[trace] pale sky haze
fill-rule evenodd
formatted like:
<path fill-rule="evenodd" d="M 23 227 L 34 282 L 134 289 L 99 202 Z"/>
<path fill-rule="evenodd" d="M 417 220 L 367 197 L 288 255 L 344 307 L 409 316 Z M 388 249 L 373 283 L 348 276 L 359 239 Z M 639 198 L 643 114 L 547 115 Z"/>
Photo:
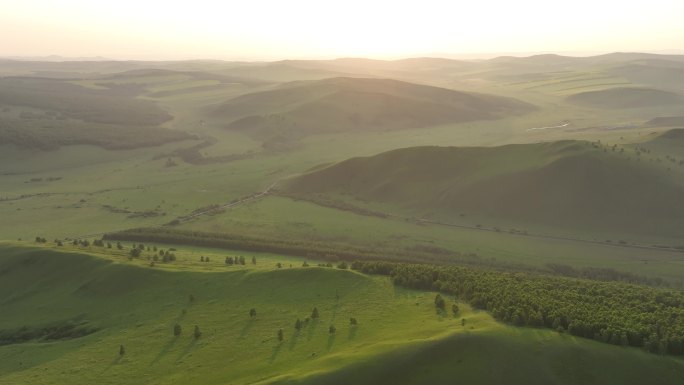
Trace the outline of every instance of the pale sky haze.
<path fill-rule="evenodd" d="M 0 0 L 0 56 L 35 56 L 58 55 L 70 57 L 101 56 L 118 59 L 183 59 L 194 58 L 260 60 L 295 58 L 367 57 L 390 58 L 436 54 L 446 55 L 505 52 L 591 52 L 684 50 L 684 0 L 615 1 L 589 0 L 556 1 L 552 0 L 474 0 L 468 1 L 412 0 L 378 1 L 364 0 L 327 1 L 299 0 L 282 1 L 260 0 L 222 1 L 197 0 L 191 1 Z"/>

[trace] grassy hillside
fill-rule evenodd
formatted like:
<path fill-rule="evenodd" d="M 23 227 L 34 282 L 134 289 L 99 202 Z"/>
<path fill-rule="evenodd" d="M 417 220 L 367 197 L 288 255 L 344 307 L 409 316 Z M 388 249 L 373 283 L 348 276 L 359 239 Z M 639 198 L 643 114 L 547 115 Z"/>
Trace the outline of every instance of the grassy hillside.
<path fill-rule="evenodd" d="M 320 196 L 344 200 L 350 197 L 362 204 L 384 203 L 419 217 L 456 219 L 465 217 L 502 219 L 507 223 L 533 224 L 589 230 L 608 230 L 634 234 L 663 233 L 682 236 L 684 204 L 680 198 L 684 192 L 684 188 L 662 167 L 635 156 L 587 142 L 566 141 L 561 142 L 482 148 L 422 147 L 395 150 L 372 157 L 351 159 L 294 178 L 281 185 L 285 193 L 316 200 Z"/>
<path fill-rule="evenodd" d="M 434 293 L 399 289 L 382 277 L 371 277 L 350 271 L 318 267 L 298 268 L 302 260 L 257 254 L 257 265 L 225 267 L 221 257 L 232 253 L 207 250 L 179 250 L 177 262 L 144 268 L 138 260 L 130 262 L 115 252 L 91 256 L 82 251 L 61 251 L 4 244 L 0 249 L 0 303 L 4 311 L 0 324 L 1 331 L 38 330 L 48 325 L 78 324 L 98 330 L 83 337 L 57 340 L 40 339 L 0 346 L 0 381 L 4 384 L 89 384 L 94 382 L 117 384 L 334 383 L 380 383 L 415 384 L 428 377 L 435 383 L 449 383 L 456 377 L 483 384 L 498 383 L 504 378 L 564 384 L 642 383 L 656 381 L 662 384 L 677 384 L 684 372 L 682 359 L 657 356 L 634 349 L 609 346 L 548 331 L 507 327 L 495 322 L 485 312 L 475 312 L 462 303 L 458 317 L 437 313 L 433 303 Z M 321 319 L 308 321 L 298 333 L 293 327 L 295 319 L 309 316 L 314 305 L 319 311 Z M 183 328 L 180 337 L 173 336 L 173 327 L 177 322 Z M 198 340 L 191 335 L 195 324 L 203 333 Z M 211 262 L 197 262 L 198 254 L 211 256 Z M 285 341 L 277 342 L 277 330 L 283 328 Z M 258 310 L 255 319 L 249 319 L 250 308 Z M 358 326 L 349 326 L 349 317 L 357 318 Z M 338 329 L 332 336 L 327 328 L 332 324 Z M 286 265 L 281 270 L 275 267 L 276 260 Z M 125 355 L 119 356 L 120 344 L 125 346 Z"/>
<path fill-rule="evenodd" d="M 595 91 L 582 92 L 567 97 L 567 101 L 575 104 L 597 108 L 605 108 L 620 109 L 650 107 L 664 106 L 681 104 L 683 99 L 680 95 L 672 92 L 649 88 L 619 87 Z"/>
<path fill-rule="evenodd" d="M 676 170 L 682 168 L 676 166 L 684 166 L 684 159 L 682 150 L 684 147 L 684 128 L 680 128 L 678 129 L 672 129 L 662 133 L 653 134 L 654 138 L 638 145 L 649 151 L 653 151 L 657 154 L 659 163 L 664 161 L 667 166 Z"/>
<path fill-rule="evenodd" d="M 644 124 L 644 126 L 653 127 L 665 127 L 680 126 L 684 126 L 684 116 L 672 116 L 668 117 L 659 117 L 651 119 Z"/>
<path fill-rule="evenodd" d="M 468 93 L 384 79 L 334 78 L 319 81 L 291 83 L 273 90 L 244 95 L 228 101 L 215 110 L 215 115 L 227 119 L 234 119 L 228 128 L 259 137 L 280 136 L 286 137 L 343 131 L 396 130 L 470 121 L 495 119 L 529 112 L 534 108 L 530 105 L 513 99 L 481 94 Z"/>

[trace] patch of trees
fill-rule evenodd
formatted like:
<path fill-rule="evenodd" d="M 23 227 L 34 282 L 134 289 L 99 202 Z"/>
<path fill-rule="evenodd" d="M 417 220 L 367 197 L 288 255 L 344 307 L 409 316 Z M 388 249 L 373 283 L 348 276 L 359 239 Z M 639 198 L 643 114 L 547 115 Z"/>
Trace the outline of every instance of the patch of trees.
<path fill-rule="evenodd" d="M 53 150 L 66 145 L 93 145 L 112 150 L 132 149 L 137 148 L 155 146 L 171 142 L 196 138 L 185 132 L 157 126 L 139 126 L 117 125 L 60 120 L 34 120 L 28 121 L 12 119 L 0 118 L 0 144 L 13 144 L 20 147 L 43 150 Z"/>
<path fill-rule="evenodd" d="M 576 269 L 568 266 L 557 264 L 541 268 L 480 257 L 476 254 L 469 254 L 438 248 L 416 245 L 398 248 L 386 245 L 378 246 L 368 244 L 360 246 L 330 242 L 320 242 L 312 240 L 262 238 L 238 234 L 216 233 L 166 228 L 140 228 L 105 234 L 104 239 L 114 240 L 143 241 L 221 248 L 251 252 L 267 252 L 336 262 L 345 261 L 367 260 L 401 262 L 418 262 L 422 263 L 452 265 L 456 264 L 502 271 L 519 271 L 582 278 L 605 281 L 619 281 L 658 286 L 668 284 L 660 278 L 652 278 L 605 268 L 592 268 Z M 317 265 L 323 267 L 334 267 L 331 263 Z"/>
<path fill-rule="evenodd" d="M 357 261 L 352 264 L 352 268 L 365 273 L 388 275 L 394 284 L 414 289 L 433 290 L 458 296 L 475 308 L 487 310 L 497 319 L 513 325 L 548 328 L 578 336 L 616 345 L 641 347 L 650 352 L 665 354 L 684 355 L 684 292 L 618 282 L 604 282 L 528 273 L 481 270 L 463 267 L 408 264 L 387 262 Z"/>
<path fill-rule="evenodd" d="M 246 260 L 244 256 L 238 256 L 234 257 L 228 256 L 225 259 L 225 264 L 228 265 L 244 265 L 246 264 Z M 256 264 L 256 261 L 255 257 L 252 257 L 253 264 Z"/>
<path fill-rule="evenodd" d="M 7 77 L 0 80 L 0 104 L 19 106 L 26 106 L 51 111 L 55 117 L 65 117 L 93 123 L 148 126 L 154 126 L 164 123 L 173 117 L 160 108 L 152 101 L 136 98 L 130 92 L 122 92 L 114 87 L 107 89 L 96 89 L 82 87 L 63 80 L 55 79 L 19 77 Z"/>
<path fill-rule="evenodd" d="M 103 238 L 107 240 L 130 241 L 139 241 L 182 244 L 197 246 L 213 247 L 256 252 L 266 252 L 297 256 L 305 256 L 313 259 L 350 262 L 360 258 L 380 260 L 411 261 L 420 260 L 428 262 L 437 262 L 446 263 L 450 262 L 479 263 L 487 264 L 492 262 L 483 260 L 472 254 L 465 255 L 457 252 L 434 254 L 428 251 L 414 250 L 407 248 L 375 248 L 371 246 L 357 247 L 346 244 L 340 244 L 294 239 L 281 239 L 263 238 L 234 234 L 214 233 L 167 228 L 140 228 L 105 234 Z M 212 208 L 208 207 L 197 211 Z M 341 263 L 340 268 L 345 266 Z"/>

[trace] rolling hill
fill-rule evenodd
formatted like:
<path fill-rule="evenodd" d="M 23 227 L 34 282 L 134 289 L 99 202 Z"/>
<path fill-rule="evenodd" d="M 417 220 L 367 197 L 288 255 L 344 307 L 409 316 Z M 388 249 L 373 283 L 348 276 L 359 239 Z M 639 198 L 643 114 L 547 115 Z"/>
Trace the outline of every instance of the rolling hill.
<path fill-rule="evenodd" d="M 482 94 L 461 92 L 442 88 L 413 84 L 394 80 L 365 78 L 333 78 L 317 81 L 305 81 L 290 83 L 276 89 L 239 96 L 214 109 L 213 116 L 232 121 L 227 128 L 261 138 L 275 136 L 298 137 L 319 133 L 378 130 L 397 130 L 471 121 L 496 119 L 528 112 L 535 108 L 531 105 L 514 99 Z"/>
<path fill-rule="evenodd" d="M 566 100 L 571 103 L 584 106 L 598 108 L 621 109 L 631 108 L 654 107 L 681 104 L 684 100 L 681 96 L 675 93 L 651 88 L 623 87 L 619 87 L 596 91 L 588 91 L 570 95 Z"/>
<path fill-rule="evenodd" d="M 38 248 L 0 244 L 0 285 L 3 316 L 0 321 L 0 381 L 4 384 L 179 384 L 395 384 L 450 383 L 453 377 L 479 384 L 500 384 L 503 380 L 528 383 L 585 384 L 677 384 L 684 372 L 682 359 L 646 353 L 640 349 L 612 346 L 546 330 L 512 327 L 495 322 L 490 315 L 460 303 L 461 313 L 456 317 L 435 312 L 434 293 L 396 288 L 385 278 L 345 270 L 315 267 L 276 268 L 275 263 L 302 263 L 280 257 L 259 255 L 257 265 L 227 267 L 213 251 L 177 251 L 179 264 L 160 264 L 153 268 L 140 261 L 127 261 L 123 255 L 93 256 L 86 250 Z M 310 320 L 297 332 L 294 327 L 295 320 L 309 315 L 315 305 L 320 312 L 320 319 Z M 212 256 L 212 262 L 198 263 L 198 253 Z M 193 338 L 194 324 L 200 327 L 201 337 Z M 349 316 L 358 318 L 358 326 L 349 326 Z M 174 324 L 181 325 L 181 334 L 173 336 Z M 277 341 L 277 330 L 283 329 L 284 341 Z M 250 308 L 256 308 L 257 317 L 249 318 Z M 335 334 L 328 333 L 331 323 L 337 326 Z M 124 345 L 125 354 L 119 355 L 120 345 Z"/>
<path fill-rule="evenodd" d="M 636 234 L 668 234 L 679 237 L 683 236 L 684 218 L 683 186 L 676 181 L 665 168 L 636 156 L 585 142 L 563 141 L 548 143 L 513 145 L 489 148 L 425 147 L 400 149 L 365 158 L 354 158 L 298 176 L 283 183 L 283 193 L 315 200 L 321 198 L 347 200 L 366 206 L 385 204 L 415 216 L 445 219 L 468 218 L 489 219 L 488 223 L 500 221 L 501 225 L 532 224 L 587 231 L 606 231 Z"/>
<path fill-rule="evenodd" d="M 657 117 L 650 120 L 644 123 L 644 127 L 665 127 L 684 126 L 684 116 L 669 116 L 665 117 Z"/>
<path fill-rule="evenodd" d="M 682 156 L 682 148 L 684 148 L 684 128 L 679 128 L 677 129 L 672 129 L 658 135 L 654 138 L 642 144 L 644 148 L 656 151 L 662 155 L 666 155 L 668 160 L 673 163 L 678 164 L 676 163 L 684 164 L 684 159 Z"/>

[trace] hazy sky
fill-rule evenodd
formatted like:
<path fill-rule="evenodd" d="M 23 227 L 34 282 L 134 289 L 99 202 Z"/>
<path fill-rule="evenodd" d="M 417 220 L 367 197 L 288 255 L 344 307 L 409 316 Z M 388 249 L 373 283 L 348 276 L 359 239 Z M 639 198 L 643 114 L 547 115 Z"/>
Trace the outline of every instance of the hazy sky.
<path fill-rule="evenodd" d="M 67 56 L 104 56 L 114 58 L 172 59 L 185 58 L 260 59 L 360 56 L 381 58 L 436 54 L 512 52 L 589 52 L 684 50 L 684 0 L 564 0 L 470 0 L 466 1 L 412 0 L 377 1 L 367 0 L 307 0 L 171 1 L 120 0 L 114 1 L 86 0 L 0 0 L 0 56 L 62 55 Z"/>

